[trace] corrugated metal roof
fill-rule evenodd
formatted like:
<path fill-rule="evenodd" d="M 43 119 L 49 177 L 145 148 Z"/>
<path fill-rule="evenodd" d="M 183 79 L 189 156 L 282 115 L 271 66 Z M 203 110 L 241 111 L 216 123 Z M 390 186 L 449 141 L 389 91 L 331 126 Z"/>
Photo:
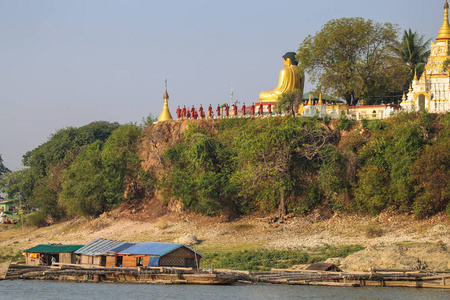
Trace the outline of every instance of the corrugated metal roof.
<path fill-rule="evenodd" d="M 133 243 L 129 243 L 121 241 L 117 241 L 104 239 L 99 238 L 89 243 L 75 252 L 76 254 L 95 255 L 105 255 L 109 252 L 117 252 L 133 245 Z"/>
<path fill-rule="evenodd" d="M 138 255 L 149 255 L 162 256 L 177 249 L 181 247 L 185 247 L 190 250 L 196 253 L 201 257 L 203 257 L 203 255 L 197 252 L 188 246 L 180 243 L 170 243 L 150 242 L 145 243 L 138 243 L 126 249 L 118 252 L 121 254 Z"/>
<path fill-rule="evenodd" d="M 70 253 L 75 251 L 83 247 L 83 245 L 71 245 L 51 244 L 41 244 L 26 250 L 24 250 L 24 252 L 33 253 Z"/>

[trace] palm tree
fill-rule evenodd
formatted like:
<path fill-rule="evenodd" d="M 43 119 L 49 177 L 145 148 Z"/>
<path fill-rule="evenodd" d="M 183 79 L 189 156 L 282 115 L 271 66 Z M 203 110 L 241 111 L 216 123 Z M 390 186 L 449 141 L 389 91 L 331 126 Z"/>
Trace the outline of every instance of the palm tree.
<path fill-rule="evenodd" d="M 402 38 L 400 46 L 397 51 L 402 60 L 407 64 L 410 70 L 410 78 L 412 81 L 414 74 L 415 70 L 417 70 L 417 76 L 420 77 L 423 72 L 426 63 L 430 54 L 429 45 L 431 38 L 425 42 L 423 42 L 425 36 L 421 36 L 416 32 L 412 32 L 410 28 L 408 32 L 405 30 Z"/>

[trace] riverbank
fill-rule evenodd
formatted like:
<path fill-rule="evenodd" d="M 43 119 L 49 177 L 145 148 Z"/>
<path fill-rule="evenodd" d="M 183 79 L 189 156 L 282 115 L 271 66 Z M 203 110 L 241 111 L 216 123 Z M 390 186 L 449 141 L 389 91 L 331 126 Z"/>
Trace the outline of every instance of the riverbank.
<path fill-rule="evenodd" d="M 102 215 L 97 219 L 80 218 L 43 228 L 25 227 L 23 233 L 20 227 L 16 228 L 3 226 L 0 232 L 0 243 L 1 255 L 18 256 L 22 250 L 44 243 L 83 244 L 97 238 L 102 238 L 135 242 L 157 241 L 162 242 L 179 242 L 193 245 L 195 249 L 205 254 L 230 252 L 244 250 L 271 249 L 275 250 L 290 249 L 312 249 L 325 246 L 360 245 L 366 248 L 345 258 L 330 261 L 339 265 L 345 270 L 367 271 L 371 268 L 409 269 L 425 267 L 431 270 L 450 270 L 450 253 L 446 245 L 450 244 L 450 226 L 448 218 L 442 214 L 426 220 L 416 220 L 410 216 L 386 212 L 376 217 L 338 214 L 327 216 L 313 213 L 304 217 L 294 217 L 275 221 L 265 216 L 255 215 L 232 221 L 219 217 L 207 217 L 195 214 L 174 213 L 157 215 L 144 206 L 131 210 L 118 209 Z"/>

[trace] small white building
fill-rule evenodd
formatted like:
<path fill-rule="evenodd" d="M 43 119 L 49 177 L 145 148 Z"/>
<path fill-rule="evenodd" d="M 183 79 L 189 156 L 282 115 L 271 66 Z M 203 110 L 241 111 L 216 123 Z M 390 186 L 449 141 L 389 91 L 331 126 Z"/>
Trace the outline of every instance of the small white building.
<path fill-rule="evenodd" d="M 346 113 L 347 117 L 353 119 L 360 120 L 367 119 L 365 120 L 383 119 L 388 118 L 396 113 L 400 112 L 400 106 L 396 104 L 383 104 L 379 105 L 371 105 L 353 106 L 349 106 Z"/>

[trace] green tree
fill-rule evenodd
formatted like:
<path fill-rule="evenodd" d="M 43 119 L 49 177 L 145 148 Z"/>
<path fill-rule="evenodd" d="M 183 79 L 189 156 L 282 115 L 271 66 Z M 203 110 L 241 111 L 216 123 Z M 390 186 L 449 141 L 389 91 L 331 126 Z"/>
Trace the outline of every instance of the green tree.
<path fill-rule="evenodd" d="M 333 140 L 334 131 L 328 129 L 320 122 L 314 119 L 287 117 L 259 121 L 248 124 L 246 130 L 241 131 L 234 139 L 234 146 L 237 153 L 236 161 L 239 167 L 233 178 L 247 188 L 242 193 L 244 198 L 252 198 L 260 208 L 270 211 L 278 208 L 278 213 L 282 216 L 289 211 L 306 212 L 311 207 L 317 204 L 317 194 L 314 188 L 315 171 L 323 148 L 327 143 Z M 304 193 L 309 193 L 310 197 L 303 197 Z"/>
<path fill-rule="evenodd" d="M 167 178 L 162 185 L 165 186 L 168 195 L 182 202 L 185 207 L 193 209 L 208 215 L 213 215 L 219 212 L 224 212 L 236 215 L 237 211 L 234 200 L 237 194 L 234 186 L 229 179 L 234 169 L 233 156 L 224 145 L 214 138 L 209 136 L 197 128 L 190 128 L 185 134 L 186 140 L 165 152 L 167 166 L 170 170 Z"/>
<path fill-rule="evenodd" d="M 290 111 L 291 115 L 295 115 L 296 114 L 295 107 L 296 107 L 301 103 L 303 94 L 302 95 L 302 90 L 297 89 L 295 90 L 286 92 L 281 95 L 278 99 L 275 105 L 274 110 L 277 111 L 281 111 L 283 112 Z"/>
<path fill-rule="evenodd" d="M 389 206 L 389 176 L 386 171 L 375 166 L 369 166 L 364 167 L 358 171 L 358 181 L 354 189 L 355 196 L 358 207 L 361 212 L 369 212 L 375 215 L 381 212 L 381 211 Z"/>
<path fill-rule="evenodd" d="M 107 205 L 106 194 L 106 189 L 103 176 L 104 168 L 102 162 L 101 151 L 103 146 L 101 141 L 97 141 L 92 144 L 84 146 L 81 151 L 73 162 L 64 172 L 64 176 L 62 186 L 62 190 L 60 194 L 60 200 L 69 215 L 82 215 L 97 216 L 106 210 Z"/>
<path fill-rule="evenodd" d="M 146 172 L 142 171 L 138 154 L 138 147 L 140 139 L 141 129 L 134 124 L 125 124 L 114 130 L 105 143 L 99 140 L 89 145 L 84 146 L 71 164 L 64 172 L 61 195 L 61 200 L 69 215 L 87 215 L 96 216 L 115 207 L 125 199 L 132 199 L 141 194 L 151 183 L 151 179 Z"/>
<path fill-rule="evenodd" d="M 20 189 L 21 178 L 23 173 L 23 170 L 19 170 L 21 171 L 16 171 L 10 172 L 3 174 L 4 175 L 0 177 L 0 193 L 5 193 L 7 198 L 14 198 L 19 195 L 18 194 Z"/>
<path fill-rule="evenodd" d="M 133 199 L 144 194 L 148 189 L 152 189 L 151 185 L 153 180 L 148 172 L 144 172 L 141 167 L 141 161 L 138 154 L 138 149 L 141 136 L 141 128 L 133 124 L 126 124 L 121 126 L 113 132 L 105 143 L 102 152 L 102 164 L 104 168 L 104 177 L 106 188 L 106 195 L 109 209 L 120 203 L 124 197 L 128 199 Z"/>
<path fill-rule="evenodd" d="M 318 84 L 318 88 L 323 91 L 345 99 L 350 104 L 356 104 L 359 99 L 365 99 L 368 104 L 374 97 L 378 97 L 397 90 L 401 90 L 407 79 L 407 71 L 406 67 L 394 50 L 394 46 L 397 45 L 397 28 L 389 23 L 382 24 L 361 18 L 342 18 L 329 21 L 313 36 L 308 36 L 300 45 L 296 58 L 299 62 L 299 67 L 310 74 L 311 81 Z"/>
<path fill-rule="evenodd" d="M 90 144 L 98 140 L 105 141 L 113 131 L 119 127 L 119 124 L 115 122 L 111 123 L 106 121 L 97 121 L 78 128 L 70 127 L 58 130 L 55 134 L 52 134 L 48 141 L 39 146 L 31 151 L 27 152 L 23 157 L 23 162 L 24 166 L 30 167 L 37 176 L 47 176 L 47 167 L 52 163 L 57 163 L 63 160 L 67 153 L 71 151 L 76 151 L 82 147 L 82 146 Z"/>
<path fill-rule="evenodd" d="M 415 187 L 415 196 L 413 205 L 413 209 L 416 216 L 420 218 L 430 216 L 447 208 L 447 213 L 450 217 L 450 152 L 447 150 L 450 149 L 450 113 L 446 113 L 442 118 L 440 125 L 444 127 L 439 133 L 436 138 L 432 140 L 432 144 L 425 146 L 422 150 L 420 155 L 411 168 L 412 179 Z"/>
<path fill-rule="evenodd" d="M 1 154 L 0 155 L 0 177 L 4 174 L 10 172 L 10 171 L 5 165 L 4 167 L 3 160 Z"/>
<path fill-rule="evenodd" d="M 112 123 L 104 121 L 97 121 L 78 128 L 70 127 L 58 130 L 55 134 L 52 134 L 48 141 L 28 152 L 23 157 L 23 164 L 29 168 L 25 169 L 21 177 L 20 190 L 25 199 L 29 200 L 31 204 L 41 209 L 40 217 L 58 220 L 64 216 L 64 210 L 60 204 L 59 199 L 59 195 L 63 178 L 57 184 L 54 179 L 57 174 L 62 174 L 62 170 L 66 169 L 75 159 L 84 146 L 89 145 L 97 141 L 103 142 L 108 139 L 112 132 L 119 127 L 119 123 Z"/>
<path fill-rule="evenodd" d="M 338 210 L 346 208 L 345 198 L 350 185 L 346 179 L 346 168 L 344 162 L 344 158 L 337 147 L 331 144 L 327 144 L 321 152 L 321 164 L 318 173 L 318 178 L 319 186 L 322 190 L 326 198 L 330 200 L 334 209 Z"/>
<path fill-rule="evenodd" d="M 142 119 L 142 123 L 141 126 L 145 127 L 151 125 L 158 120 L 157 119 L 151 112 L 147 117 L 143 117 Z"/>
<path fill-rule="evenodd" d="M 413 79 L 415 70 L 417 70 L 417 75 L 419 79 L 423 71 L 426 63 L 430 54 L 429 45 L 431 39 L 424 42 L 424 35 L 420 36 L 417 32 L 412 32 L 410 28 L 408 31 L 404 31 L 400 44 L 396 51 L 403 61 L 407 64 L 409 71 L 409 82 Z"/>

